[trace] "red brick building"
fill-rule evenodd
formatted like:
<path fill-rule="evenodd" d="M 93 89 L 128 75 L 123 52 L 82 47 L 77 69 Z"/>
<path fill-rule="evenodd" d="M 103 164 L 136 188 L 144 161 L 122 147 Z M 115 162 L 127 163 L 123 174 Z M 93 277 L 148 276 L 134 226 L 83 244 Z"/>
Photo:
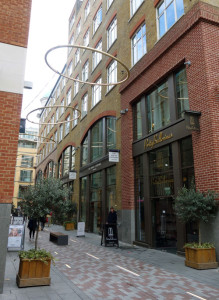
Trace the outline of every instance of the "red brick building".
<path fill-rule="evenodd" d="M 0 292 L 2 294 L 4 278 L 5 260 L 7 247 L 8 231 L 13 193 L 14 185 L 14 180 L 19 131 L 23 89 L 24 85 L 24 75 L 26 56 L 26 52 L 29 28 L 29 24 L 31 7 L 31 0 L 25 0 L 21 1 L 15 0 L 2 0 L 0 3 L 0 62 L 1 66 L 0 79 L 0 104 L 1 108 L 0 113 L 0 228 L 1 226 L 0 237 L 1 244 L 0 251 Z"/>

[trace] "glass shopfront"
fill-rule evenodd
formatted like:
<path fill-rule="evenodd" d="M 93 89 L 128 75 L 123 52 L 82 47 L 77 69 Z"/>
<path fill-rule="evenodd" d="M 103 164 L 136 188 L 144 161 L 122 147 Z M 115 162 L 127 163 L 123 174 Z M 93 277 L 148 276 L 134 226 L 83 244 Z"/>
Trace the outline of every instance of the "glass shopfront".
<path fill-rule="evenodd" d="M 102 217 L 102 172 L 98 172 L 91 175 L 91 179 L 90 196 L 90 231 L 94 233 L 98 233 L 101 231 Z"/>

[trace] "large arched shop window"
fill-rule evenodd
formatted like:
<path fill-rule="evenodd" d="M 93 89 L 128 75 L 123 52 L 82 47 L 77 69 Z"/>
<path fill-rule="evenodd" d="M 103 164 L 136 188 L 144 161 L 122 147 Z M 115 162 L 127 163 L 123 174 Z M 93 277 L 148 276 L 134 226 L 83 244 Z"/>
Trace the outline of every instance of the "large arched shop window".
<path fill-rule="evenodd" d="M 42 170 L 39 170 L 36 176 L 36 183 L 39 183 L 42 179 L 43 176 L 41 175 L 43 175 Z"/>
<path fill-rule="evenodd" d="M 47 165 L 44 172 L 44 178 L 48 178 L 53 177 L 54 179 L 55 175 L 55 165 L 54 161 L 50 161 Z"/>
<path fill-rule="evenodd" d="M 106 155 L 110 149 L 116 149 L 116 118 L 114 117 L 105 117 L 100 120 L 97 121 L 89 130 L 82 143 L 82 156 L 81 165 L 84 166 L 89 163 L 97 160 Z"/>
<path fill-rule="evenodd" d="M 67 177 L 69 174 L 69 172 L 75 169 L 75 147 L 71 146 L 68 146 L 62 153 L 59 159 L 58 164 L 58 178 L 60 178 Z"/>

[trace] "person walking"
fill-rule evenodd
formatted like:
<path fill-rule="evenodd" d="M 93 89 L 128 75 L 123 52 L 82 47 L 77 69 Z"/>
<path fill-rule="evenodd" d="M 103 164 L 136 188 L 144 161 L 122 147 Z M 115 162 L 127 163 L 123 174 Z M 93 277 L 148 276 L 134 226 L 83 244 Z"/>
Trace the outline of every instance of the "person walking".
<path fill-rule="evenodd" d="M 45 226 L 46 221 L 46 217 L 40 217 L 40 224 L 41 230 L 42 232 Z"/>
<path fill-rule="evenodd" d="M 29 230 L 29 238 L 31 241 L 31 235 L 33 240 L 34 238 L 35 233 L 37 226 L 37 220 L 33 218 L 30 218 L 28 224 L 28 226 L 27 226 Z"/>

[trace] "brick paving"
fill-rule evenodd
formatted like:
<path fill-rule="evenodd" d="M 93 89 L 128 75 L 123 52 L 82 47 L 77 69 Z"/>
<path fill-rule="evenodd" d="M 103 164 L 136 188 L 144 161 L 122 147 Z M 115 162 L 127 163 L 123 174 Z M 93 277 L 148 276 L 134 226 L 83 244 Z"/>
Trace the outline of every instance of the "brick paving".
<path fill-rule="evenodd" d="M 135 257 L 127 256 L 128 249 L 126 252 L 110 247 L 100 247 L 100 236 L 89 234 L 84 238 L 77 238 L 75 232 L 64 232 L 69 235 L 69 246 L 59 246 L 49 241 L 49 231 L 64 231 L 62 227 L 52 226 L 46 229 L 46 231 L 40 232 L 39 239 L 39 246 L 52 252 L 56 259 L 56 263 L 55 267 L 63 274 L 76 286 L 91 299 L 100 300 L 104 299 L 108 300 L 151 299 L 180 299 L 219 299 L 219 274 L 218 270 L 211 270 L 207 272 L 218 281 L 218 288 L 203 283 L 198 280 L 198 273 L 196 280 L 177 274 L 177 270 L 173 272 L 151 264 L 140 259 L 135 254 Z M 138 254 L 139 246 L 133 251 Z M 177 255 L 172 255 L 173 258 L 177 259 Z M 183 263 L 183 259 L 179 261 Z M 190 268 L 183 267 L 189 270 Z M 196 271 L 200 272 L 206 271 Z"/>

